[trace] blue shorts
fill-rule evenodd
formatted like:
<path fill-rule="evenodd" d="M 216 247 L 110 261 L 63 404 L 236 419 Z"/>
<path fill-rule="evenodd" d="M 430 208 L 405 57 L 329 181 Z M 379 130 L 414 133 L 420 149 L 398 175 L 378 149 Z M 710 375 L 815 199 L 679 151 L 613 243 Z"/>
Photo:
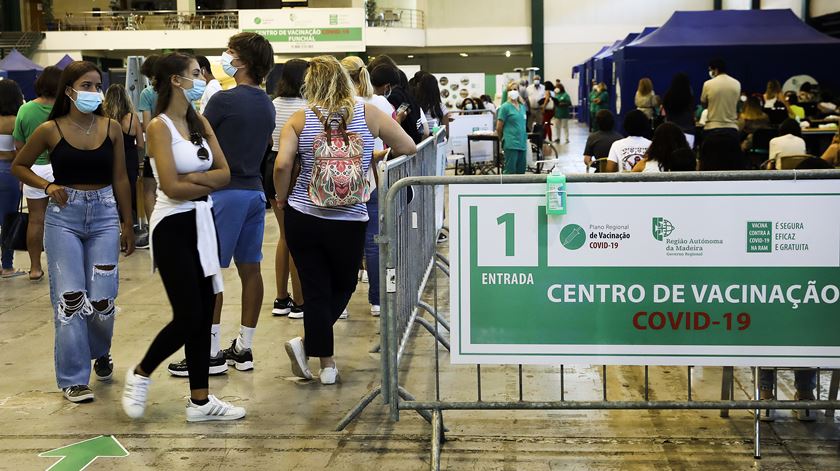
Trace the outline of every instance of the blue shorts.
<path fill-rule="evenodd" d="M 266 199 L 262 190 L 229 189 L 216 191 L 211 194 L 213 202 L 213 208 L 220 249 L 220 263 L 223 268 L 229 267 L 232 258 L 236 263 L 259 263 L 262 259 L 262 247 L 265 223 Z"/>

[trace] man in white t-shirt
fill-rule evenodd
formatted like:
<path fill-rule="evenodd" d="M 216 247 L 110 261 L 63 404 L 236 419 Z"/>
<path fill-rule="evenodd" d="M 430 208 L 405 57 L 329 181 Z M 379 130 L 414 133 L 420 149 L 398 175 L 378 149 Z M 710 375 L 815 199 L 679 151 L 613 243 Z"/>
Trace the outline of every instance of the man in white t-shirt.
<path fill-rule="evenodd" d="M 538 102 L 545 97 L 545 87 L 541 82 L 541 77 L 535 74 L 533 83 L 526 87 L 526 94 L 529 107 L 528 132 L 530 132 L 534 123 L 542 124 L 543 114 L 542 106 Z"/>
<path fill-rule="evenodd" d="M 207 82 L 205 90 L 200 100 L 200 105 L 199 112 L 203 114 L 206 106 L 212 96 L 222 89 L 220 82 L 216 79 L 212 72 L 211 66 L 208 59 L 204 56 L 196 56 L 196 59 L 200 67 L 201 73 L 205 81 Z"/>
<path fill-rule="evenodd" d="M 704 131 L 726 132 L 737 135 L 739 129 L 737 120 L 738 116 L 737 108 L 741 93 L 741 83 L 727 74 L 725 62 L 719 58 L 709 62 L 709 74 L 711 78 L 704 83 L 700 102 L 708 109 L 707 119 L 704 126 Z"/>
<path fill-rule="evenodd" d="M 609 172 L 630 172 L 633 168 L 645 155 L 651 143 L 651 141 L 645 137 L 650 131 L 650 121 L 642 111 L 638 110 L 633 110 L 625 117 L 623 125 L 628 137 L 616 141 L 611 145 L 604 171 Z"/>
<path fill-rule="evenodd" d="M 781 161 L 783 157 L 807 155 L 806 144 L 804 140 L 801 136 L 801 128 L 798 122 L 794 119 L 788 118 L 779 126 L 779 137 L 772 138 L 769 142 L 769 158 L 774 164 L 776 169 L 782 169 Z"/>

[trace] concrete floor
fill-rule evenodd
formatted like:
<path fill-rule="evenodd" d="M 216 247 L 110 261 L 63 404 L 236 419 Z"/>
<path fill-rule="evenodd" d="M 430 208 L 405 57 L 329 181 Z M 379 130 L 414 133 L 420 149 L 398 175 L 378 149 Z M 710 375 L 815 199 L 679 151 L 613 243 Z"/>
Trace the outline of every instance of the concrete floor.
<path fill-rule="evenodd" d="M 31 283 L 25 277 L 0 281 L 0 345 L 5 353 L 0 370 L 0 470 L 46 469 L 57 461 L 37 454 L 102 434 L 114 434 L 131 454 L 125 458 L 100 458 L 87 470 L 179 469 L 306 470 L 420 470 L 429 468 L 430 428 L 417 414 L 405 412 L 398 423 L 391 423 L 379 399 L 343 432 L 333 432 L 335 424 L 379 379 L 379 357 L 368 352 L 377 341 L 379 322 L 368 314 L 366 284 L 361 284 L 350 305 L 350 319 L 337 323 L 337 359 L 343 382 L 333 387 L 292 379 L 282 342 L 302 333 L 302 321 L 270 317 L 273 294 L 273 262 L 262 267 L 266 291 L 263 316 L 255 338 L 256 371 L 210 378 L 211 391 L 248 408 L 248 415 L 242 422 L 215 424 L 187 424 L 183 413 L 188 390 L 187 381 L 170 377 L 163 368 L 154 373 L 146 418 L 132 422 L 123 415 L 119 401 L 125 369 L 140 359 L 152 338 L 171 316 L 158 276 L 150 274 L 148 252 L 140 251 L 120 263 L 121 285 L 113 351 L 116 372 L 113 384 L 92 384 L 97 401 L 78 405 L 67 402 L 55 386 L 53 367 L 53 329 L 47 282 Z M 762 461 L 752 459 L 753 419 L 749 412 L 734 412 L 725 420 L 717 412 L 629 411 L 593 412 L 522 411 L 474 412 L 445 412 L 447 436 L 442 463 L 447 470 L 744 470 L 840 470 L 840 429 L 832 419 L 800 424 L 785 410 L 774 424 L 762 424 Z M 434 343 L 428 333 L 418 330 L 405 359 L 404 386 L 420 400 L 434 398 Z M 475 367 L 449 365 L 445 351 L 440 352 L 443 399 L 474 400 L 476 392 Z M 565 366 L 565 399 L 598 399 L 602 396 L 601 367 Z M 685 367 L 650 367 L 651 399 L 685 399 L 688 378 Z M 484 400 L 515 400 L 518 396 L 516 367 L 484 367 L 481 373 Z M 559 367 L 527 367 L 524 371 L 525 400 L 559 400 Z M 608 367 L 608 399 L 639 399 L 643 395 L 642 367 Z M 226 271 L 226 305 L 223 317 L 223 344 L 228 344 L 238 330 L 240 289 L 234 270 Z M 693 369 L 694 399 L 714 399 L 720 392 L 720 368 Z M 563 156 L 564 165 L 577 165 L 586 130 L 577 128 Z M 278 229 L 272 215 L 267 215 L 265 259 L 272 262 Z M 749 369 L 736 369 L 736 398 L 746 398 L 752 386 Z M 781 397 L 792 398 L 792 379 L 788 373 L 780 373 Z M 18 253 L 18 265 L 26 269 L 25 254 Z M 442 302 L 448 298 L 444 285 L 439 294 Z"/>

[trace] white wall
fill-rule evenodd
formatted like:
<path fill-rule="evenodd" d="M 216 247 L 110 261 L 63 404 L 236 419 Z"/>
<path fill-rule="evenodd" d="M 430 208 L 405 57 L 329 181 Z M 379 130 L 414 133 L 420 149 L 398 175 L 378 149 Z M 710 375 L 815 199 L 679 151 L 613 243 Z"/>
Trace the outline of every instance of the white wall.
<path fill-rule="evenodd" d="M 803 17 L 802 6 L 802 0 L 762 0 L 761 5 L 762 9 L 788 9 L 792 10 L 795 14 L 801 18 Z"/>
<path fill-rule="evenodd" d="M 67 50 L 65 51 L 40 51 L 33 54 L 32 61 L 43 67 L 54 65 L 67 54 L 76 60 L 82 60 L 82 52 L 79 50 Z"/>
<path fill-rule="evenodd" d="M 840 11 L 840 1 L 836 0 L 811 0 L 811 16 L 820 16 Z"/>
<path fill-rule="evenodd" d="M 100 50 L 104 49 L 125 50 L 150 49 L 225 49 L 230 36 L 237 34 L 237 30 L 222 29 L 218 30 L 203 30 L 199 31 L 179 30 L 154 31 L 150 30 L 132 31 L 53 31 L 45 33 L 45 37 L 38 49 L 39 52 L 49 52 L 73 50 Z"/>
<path fill-rule="evenodd" d="M 545 78 L 553 80 L 560 78 L 571 95 L 573 102 L 577 102 L 577 79 L 572 80 L 571 69 L 596 53 L 604 45 L 608 45 L 632 32 L 640 32 L 645 26 L 659 26 L 670 18 L 674 10 L 707 10 L 713 8 L 713 0 L 668 0 L 668 8 L 663 8 L 663 1 L 600 0 L 596 2 L 582 2 L 575 0 L 547 0 L 545 4 L 544 14 L 545 20 L 545 70 L 540 74 Z"/>
<path fill-rule="evenodd" d="M 509 0 L 503 1 L 495 0 L 491 1 L 481 0 L 427 0 L 426 16 L 427 28 L 447 28 L 502 27 L 530 27 L 531 23 L 530 0 Z M 571 3 L 565 0 L 548 0 L 546 4 L 555 3 Z M 576 1 L 572 3 L 580 3 Z"/>

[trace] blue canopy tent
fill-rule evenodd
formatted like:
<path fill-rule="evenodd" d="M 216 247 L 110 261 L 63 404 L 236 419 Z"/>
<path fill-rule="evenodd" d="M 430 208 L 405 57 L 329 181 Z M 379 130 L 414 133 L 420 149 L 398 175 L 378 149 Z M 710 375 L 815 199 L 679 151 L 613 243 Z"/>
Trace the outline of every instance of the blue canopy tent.
<path fill-rule="evenodd" d="M 614 67 L 613 57 L 616 52 L 630 43 L 638 37 L 640 33 L 630 33 L 622 40 L 616 41 L 610 48 L 595 56 L 594 66 L 595 74 L 595 80 L 598 82 L 603 82 L 607 84 L 607 88 L 609 92 L 609 108 L 614 114 L 616 110 L 616 96 Z"/>
<path fill-rule="evenodd" d="M 658 29 L 658 27 L 645 27 L 639 35 L 633 40 L 632 40 L 630 44 L 635 44 Z"/>
<path fill-rule="evenodd" d="M 583 96 L 586 92 L 585 85 L 582 79 L 582 73 L 584 66 L 583 64 L 578 64 L 580 65 L 573 66 L 571 75 L 573 79 L 578 77 L 578 89 L 577 94 L 579 103 L 577 107 L 577 114 L 576 114 L 578 121 L 582 122 L 584 119 L 582 115 L 583 111 L 581 105 Z"/>
<path fill-rule="evenodd" d="M 606 50 L 610 46 L 603 46 L 597 53 L 582 63 L 580 67 L 578 104 L 580 111 L 578 118 L 579 121 L 588 123 L 590 122 L 589 113 L 589 92 L 591 89 L 591 83 L 594 78 L 594 57 Z"/>
<path fill-rule="evenodd" d="M 0 78 L 6 78 L 8 77 L 8 73 L 4 70 L 0 70 Z"/>
<path fill-rule="evenodd" d="M 35 80 L 39 71 L 43 70 L 43 68 L 30 60 L 14 48 L 3 60 L 0 60 L 0 69 L 4 70 L 9 74 L 7 78 L 13 80 L 18 83 L 26 99 L 29 100 L 36 98 L 34 87 Z"/>
<path fill-rule="evenodd" d="M 629 44 L 615 53 L 617 87 L 633 87 L 642 77 L 650 77 L 659 92 L 664 93 L 675 73 L 684 72 L 689 75 L 695 95 L 698 102 L 704 81 L 708 79 L 707 65 L 710 60 L 718 57 L 726 61 L 728 73 L 741 82 L 742 89 L 751 92 L 763 92 L 768 80 L 776 79 L 783 83 L 789 77 L 799 74 L 810 74 L 823 86 L 836 88 L 840 79 L 833 58 L 840 56 L 840 40 L 820 33 L 803 22 L 790 10 L 723 10 L 707 11 L 675 12 L 664 25 L 648 35 Z M 620 98 L 622 115 L 634 108 L 633 93 L 624 93 Z"/>

